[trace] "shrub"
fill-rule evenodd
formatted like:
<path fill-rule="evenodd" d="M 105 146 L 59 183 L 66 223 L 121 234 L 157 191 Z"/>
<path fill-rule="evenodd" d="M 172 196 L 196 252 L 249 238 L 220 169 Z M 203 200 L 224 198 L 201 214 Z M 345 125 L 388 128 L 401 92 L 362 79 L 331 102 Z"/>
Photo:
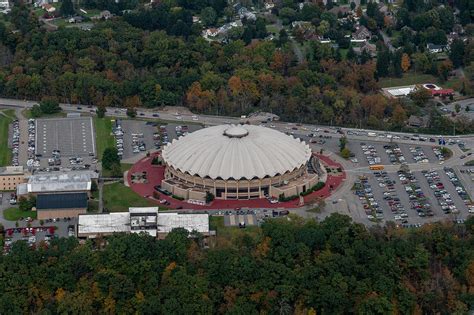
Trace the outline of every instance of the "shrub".
<path fill-rule="evenodd" d="M 172 197 L 173 198 L 181 201 L 185 199 L 184 198 L 173 194 Z"/>

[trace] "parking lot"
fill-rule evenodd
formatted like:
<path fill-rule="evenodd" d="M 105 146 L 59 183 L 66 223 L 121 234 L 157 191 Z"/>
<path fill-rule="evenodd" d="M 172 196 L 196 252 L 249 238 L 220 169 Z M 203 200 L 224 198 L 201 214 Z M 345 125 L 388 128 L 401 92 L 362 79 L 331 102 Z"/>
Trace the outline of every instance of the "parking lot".
<path fill-rule="evenodd" d="M 54 150 L 59 150 L 62 157 L 85 156 L 95 155 L 95 138 L 92 121 L 91 117 L 79 117 L 77 118 L 68 118 L 36 119 L 36 136 L 35 140 L 36 148 L 36 155 L 41 157 L 52 158 Z"/>
<path fill-rule="evenodd" d="M 134 120 L 119 120 L 120 128 L 123 133 L 122 137 L 116 138 L 117 147 L 122 154 L 121 155 L 122 159 L 127 159 L 133 157 L 141 152 L 144 152 L 150 150 L 157 150 L 167 143 L 189 132 L 193 132 L 202 128 L 200 125 L 192 124 L 187 125 L 173 124 L 162 124 L 155 122 L 150 122 Z"/>

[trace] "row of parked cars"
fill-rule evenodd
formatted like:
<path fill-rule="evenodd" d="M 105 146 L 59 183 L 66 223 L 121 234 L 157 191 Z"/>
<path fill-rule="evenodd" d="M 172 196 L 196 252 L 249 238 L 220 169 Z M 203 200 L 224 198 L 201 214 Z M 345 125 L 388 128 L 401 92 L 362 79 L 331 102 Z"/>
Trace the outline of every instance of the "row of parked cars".
<path fill-rule="evenodd" d="M 142 151 L 146 151 L 146 145 L 144 141 L 144 134 L 142 133 L 132 133 L 132 152 L 136 154 Z"/>
<path fill-rule="evenodd" d="M 434 194 L 437 202 L 445 214 L 453 213 L 455 214 L 459 212 L 454 203 L 452 199 L 450 194 L 445 190 L 444 184 L 440 181 L 440 177 L 437 171 L 433 170 L 429 171 L 425 170 L 422 172 Z"/>
<path fill-rule="evenodd" d="M 12 122 L 12 165 L 14 166 L 18 166 L 19 164 L 19 154 L 20 134 L 19 122 L 20 121 L 16 120 Z"/>
<path fill-rule="evenodd" d="M 433 211 L 432 207 L 428 199 L 422 190 L 420 185 L 418 181 L 414 175 L 409 171 L 400 170 L 398 173 L 399 178 L 401 182 L 404 186 L 405 190 L 408 195 L 411 207 L 411 208 L 417 212 L 419 217 L 435 216 Z"/>
<path fill-rule="evenodd" d="M 115 123 L 115 125 L 113 129 L 113 133 L 115 138 L 117 150 L 118 150 L 118 155 L 121 159 L 123 155 L 123 144 L 124 132 L 123 132 L 120 120 L 117 119 Z"/>
<path fill-rule="evenodd" d="M 407 163 L 405 158 L 398 144 L 392 144 L 388 145 L 383 146 L 388 156 L 391 163 L 394 164 L 405 164 Z"/>
<path fill-rule="evenodd" d="M 391 179 L 385 171 L 380 172 L 374 172 L 374 175 L 378 183 L 379 187 L 384 189 L 383 195 L 383 199 L 387 202 L 389 208 L 394 216 L 394 221 L 400 221 L 403 223 L 408 223 L 408 215 L 404 207 L 401 203 L 399 196 L 397 194 L 395 187 L 395 181 Z"/>
<path fill-rule="evenodd" d="M 36 124 L 34 119 L 29 119 L 28 122 L 28 157 L 27 164 L 28 168 L 39 168 L 40 166 L 40 162 L 39 157 L 40 155 L 37 156 L 35 153 L 36 149 L 35 145 L 36 129 Z"/>
<path fill-rule="evenodd" d="M 368 219 L 372 221 L 383 220 L 384 218 L 382 209 L 375 198 L 372 189 L 371 185 L 370 185 L 366 176 L 360 176 L 359 179 L 355 183 L 355 188 L 356 188 L 354 193 L 358 196 L 361 202 L 366 213 Z"/>
<path fill-rule="evenodd" d="M 469 195 L 462 184 L 455 172 L 454 169 L 450 168 L 444 168 L 444 170 L 449 179 L 454 186 L 456 191 L 468 208 L 469 213 L 474 213 L 474 205 Z"/>
<path fill-rule="evenodd" d="M 361 143 L 360 143 L 362 150 L 369 164 L 370 165 L 380 164 L 381 160 L 377 153 L 377 151 L 373 145 L 367 145 L 367 144 L 363 142 Z"/>
<path fill-rule="evenodd" d="M 417 146 L 415 147 L 410 147 L 409 149 L 413 156 L 413 159 L 418 163 L 429 163 L 429 161 L 425 153 L 421 147 Z"/>

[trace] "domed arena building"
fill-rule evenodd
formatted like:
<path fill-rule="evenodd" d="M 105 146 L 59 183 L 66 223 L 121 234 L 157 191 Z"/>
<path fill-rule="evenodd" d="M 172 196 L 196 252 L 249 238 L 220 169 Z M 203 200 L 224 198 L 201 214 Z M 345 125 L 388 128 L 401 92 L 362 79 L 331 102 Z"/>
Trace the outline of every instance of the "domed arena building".
<path fill-rule="evenodd" d="M 203 129 L 174 140 L 162 149 L 162 159 L 165 165 L 165 172 L 161 187 L 175 195 L 185 199 L 200 200 L 205 200 L 207 192 L 212 193 L 216 199 L 233 200 L 241 200 L 283 196 L 287 197 L 296 195 L 311 189 L 319 180 L 324 170 L 320 165 L 319 161 L 306 143 L 278 131 L 269 128 L 251 125 L 221 125 Z"/>

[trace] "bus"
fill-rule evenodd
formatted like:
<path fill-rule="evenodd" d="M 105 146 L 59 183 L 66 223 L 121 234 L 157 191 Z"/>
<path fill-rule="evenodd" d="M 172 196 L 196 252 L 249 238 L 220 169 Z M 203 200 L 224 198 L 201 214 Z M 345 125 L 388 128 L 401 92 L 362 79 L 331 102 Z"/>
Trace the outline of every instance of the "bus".
<path fill-rule="evenodd" d="M 382 165 L 373 165 L 368 167 L 370 168 L 368 169 L 373 170 L 384 170 L 384 166 Z"/>

